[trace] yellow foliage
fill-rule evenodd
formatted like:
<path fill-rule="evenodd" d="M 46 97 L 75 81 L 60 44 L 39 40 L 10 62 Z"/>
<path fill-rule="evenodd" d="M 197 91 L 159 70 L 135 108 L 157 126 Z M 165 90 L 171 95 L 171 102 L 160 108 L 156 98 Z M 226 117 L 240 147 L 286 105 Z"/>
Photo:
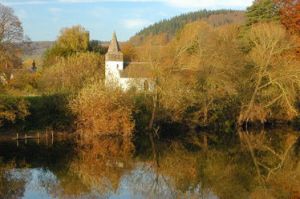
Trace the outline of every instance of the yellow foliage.
<path fill-rule="evenodd" d="M 244 95 L 243 105 L 239 118 L 240 123 L 243 122 L 252 121 L 255 119 L 263 121 L 270 118 L 291 119 L 298 115 L 296 105 L 297 93 L 300 87 L 300 74 L 299 70 L 300 64 L 297 60 L 293 52 L 297 46 L 295 44 L 294 40 L 289 36 L 284 28 L 277 24 L 270 23 L 266 24 L 258 24 L 252 27 L 247 35 L 247 39 L 250 44 L 249 61 L 253 68 L 248 70 L 245 79 L 244 89 L 249 87 L 249 90 Z M 260 113 L 259 116 L 255 114 Z M 263 113 L 269 113 L 267 115 Z M 257 106 L 260 110 L 258 111 Z"/>
<path fill-rule="evenodd" d="M 59 36 L 57 41 L 57 45 L 63 49 L 67 49 L 74 52 L 83 51 L 87 50 L 89 45 L 89 32 L 85 30 L 82 26 L 78 25 L 70 28 L 66 28 L 61 30 L 60 36 Z"/>
<path fill-rule="evenodd" d="M 77 91 L 82 88 L 89 79 L 97 78 L 99 79 L 103 77 L 104 73 L 102 63 L 103 65 L 103 58 L 95 53 L 77 53 L 77 54 L 70 56 L 66 58 L 60 58 L 58 62 L 54 65 L 44 70 L 41 77 L 40 82 L 42 88 L 49 92 L 65 91 L 70 92 Z"/>

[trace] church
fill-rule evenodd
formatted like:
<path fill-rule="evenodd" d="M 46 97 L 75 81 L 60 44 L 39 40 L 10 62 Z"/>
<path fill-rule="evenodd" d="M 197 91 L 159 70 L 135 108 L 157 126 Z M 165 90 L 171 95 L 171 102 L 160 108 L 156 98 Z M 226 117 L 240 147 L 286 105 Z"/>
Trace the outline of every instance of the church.
<path fill-rule="evenodd" d="M 122 90 L 126 91 L 132 88 L 139 90 L 152 90 L 154 86 L 153 82 L 152 77 L 151 71 L 148 63 L 144 62 L 124 62 L 123 54 L 121 51 L 120 46 L 117 39 L 116 33 L 114 32 L 109 46 L 108 51 L 105 56 L 105 86 L 119 86 Z"/>

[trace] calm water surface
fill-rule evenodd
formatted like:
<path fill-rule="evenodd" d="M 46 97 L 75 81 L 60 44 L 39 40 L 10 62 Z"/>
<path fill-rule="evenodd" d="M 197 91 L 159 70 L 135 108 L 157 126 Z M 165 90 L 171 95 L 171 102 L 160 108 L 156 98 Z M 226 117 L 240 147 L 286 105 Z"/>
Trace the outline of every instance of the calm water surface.
<path fill-rule="evenodd" d="M 146 138 L 136 139 L 132 142 L 118 138 L 107 137 L 99 139 L 93 139 L 88 142 L 75 141 L 71 139 L 50 141 L 44 140 L 39 141 L 34 140 L 22 141 L 0 141 L 0 198 L 20 198 L 31 199 L 64 198 L 205 198 L 213 199 L 218 198 L 232 199 L 253 198 L 300 198 L 300 145 L 299 132 L 288 129 L 276 129 L 267 131 L 226 133 L 204 133 L 196 134 L 189 133 L 175 139 L 158 138 L 150 139 Z"/>

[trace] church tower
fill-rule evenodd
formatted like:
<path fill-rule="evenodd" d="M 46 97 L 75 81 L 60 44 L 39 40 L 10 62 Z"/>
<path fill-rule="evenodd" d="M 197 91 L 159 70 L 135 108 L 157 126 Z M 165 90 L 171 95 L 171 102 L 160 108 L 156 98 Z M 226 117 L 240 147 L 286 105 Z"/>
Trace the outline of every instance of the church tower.
<path fill-rule="evenodd" d="M 106 84 L 107 84 L 112 81 L 114 82 L 118 82 L 120 78 L 120 71 L 124 69 L 123 53 L 121 52 L 119 44 L 117 40 L 116 34 L 114 31 L 112 38 L 107 54 L 105 56 L 105 80 Z"/>

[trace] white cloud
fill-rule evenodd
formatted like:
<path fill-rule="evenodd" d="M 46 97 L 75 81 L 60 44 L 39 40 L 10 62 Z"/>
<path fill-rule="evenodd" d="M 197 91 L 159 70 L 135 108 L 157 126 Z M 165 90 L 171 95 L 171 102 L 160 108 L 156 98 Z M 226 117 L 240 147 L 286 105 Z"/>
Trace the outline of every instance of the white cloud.
<path fill-rule="evenodd" d="M 143 19 L 138 19 L 139 18 L 135 19 L 127 19 L 122 22 L 124 26 L 125 27 L 129 29 L 139 28 L 144 27 L 150 24 L 151 24 L 151 22 L 147 20 Z"/>

